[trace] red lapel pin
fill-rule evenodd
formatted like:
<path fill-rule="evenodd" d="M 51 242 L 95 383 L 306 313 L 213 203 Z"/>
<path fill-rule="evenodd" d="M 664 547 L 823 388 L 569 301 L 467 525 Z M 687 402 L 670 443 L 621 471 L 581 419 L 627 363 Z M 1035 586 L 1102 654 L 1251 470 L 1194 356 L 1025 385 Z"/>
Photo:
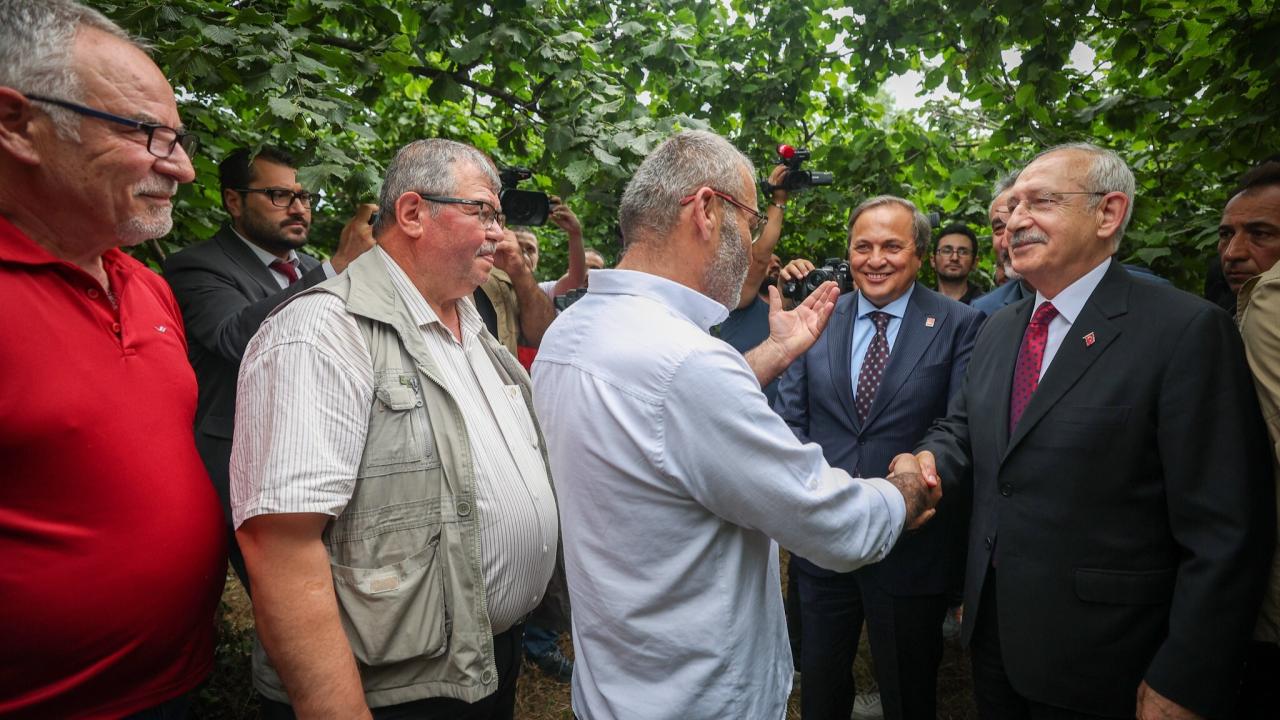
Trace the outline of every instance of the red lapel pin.
<path fill-rule="evenodd" d="M 925 321 L 925 326 L 931 328 L 935 326 L 936 321 L 933 316 L 928 316 Z"/>
<path fill-rule="evenodd" d="M 1096 341 L 1096 336 L 1094 332 L 1090 332 L 1083 337 L 1084 342 L 1087 347 L 1091 347 Z"/>

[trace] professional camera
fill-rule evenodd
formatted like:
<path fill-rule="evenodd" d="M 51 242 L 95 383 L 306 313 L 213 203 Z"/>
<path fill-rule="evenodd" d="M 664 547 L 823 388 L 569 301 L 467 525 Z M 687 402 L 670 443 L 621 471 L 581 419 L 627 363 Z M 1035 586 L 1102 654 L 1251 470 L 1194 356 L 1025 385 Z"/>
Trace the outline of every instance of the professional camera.
<path fill-rule="evenodd" d="M 829 258 L 823 265 L 816 267 L 800 280 L 789 280 L 783 284 L 782 295 L 787 298 L 799 302 L 806 298 L 823 283 L 827 281 L 835 281 L 841 294 L 853 289 L 852 275 L 848 261 L 840 258 Z"/>
<path fill-rule="evenodd" d="M 508 225 L 517 226 L 540 226 L 546 223 L 550 210 L 549 197 L 545 193 L 516 189 L 518 183 L 531 177 L 532 173 L 529 169 L 518 167 L 509 167 L 501 170 L 500 175 L 502 186 L 499 196 L 502 210 Z"/>
<path fill-rule="evenodd" d="M 828 172 L 801 170 L 801 165 L 812 157 L 809 149 L 798 149 L 782 143 L 777 149 L 779 163 L 785 165 L 788 169 L 780 185 L 771 185 L 766 178 L 760 184 L 763 191 L 767 196 L 775 190 L 782 190 L 793 192 L 807 189 L 812 186 L 829 185 L 833 184 L 833 175 Z"/>
<path fill-rule="evenodd" d="M 585 296 L 588 292 L 588 288 L 576 288 L 568 291 L 563 295 L 556 296 L 553 301 L 554 306 L 557 312 L 562 312 L 578 300 Z"/>

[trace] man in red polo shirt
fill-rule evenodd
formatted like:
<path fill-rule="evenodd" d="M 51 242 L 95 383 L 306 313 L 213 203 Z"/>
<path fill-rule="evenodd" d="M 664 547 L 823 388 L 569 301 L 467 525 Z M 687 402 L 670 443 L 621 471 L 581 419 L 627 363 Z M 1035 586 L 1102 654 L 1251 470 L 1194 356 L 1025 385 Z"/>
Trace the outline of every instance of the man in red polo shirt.
<path fill-rule="evenodd" d="M 54 718 L 182 715 L 188 693 L 211 671 L 214 639 L 213 617 L 225 576 L 225 552 L 219 505 L 194 446 L 192 426 L 197 390 L 177 305 L 164 281 L 118 249 L 164 235 L 171 228 L 171 199 L 179 184 L 193 180 L 189 136 L 182 130 L 172 90 L 160 70 L 120 29 L 101 15 L 67 0 L 0 0 L 0 308 L 0 588 L 0 717 Z"/>

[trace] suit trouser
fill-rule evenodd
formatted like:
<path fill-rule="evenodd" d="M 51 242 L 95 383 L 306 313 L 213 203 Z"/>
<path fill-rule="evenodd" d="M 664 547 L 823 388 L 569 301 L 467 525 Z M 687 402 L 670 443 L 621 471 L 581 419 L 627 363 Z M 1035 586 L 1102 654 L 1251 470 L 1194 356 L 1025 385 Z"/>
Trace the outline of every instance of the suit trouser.
<path fill-rule="evenodd" d="M 1029 700 L 1014 689 L 1005 670 L 999 632 L 995 568 L 988 568 L 970 645 L 975 699 L 981 720 L 1103 720 L 1107 716 L 1097 716 L 1060 708 Z"/>
<path fill-rule="evenodd" d="M 855 690 L 852 670 L 863 623 L 865 619 L 885 720 L 935 720 L 937 674 L 943 651 L 941 628 L 948 602 L 944 594 L 917 596 L 892 596 L 876 583 L 860 577 L 859 573 L 842 573 L 825 577 L 799 570 L 801 629 L 801 712 L 805 720 L 847 719 L 851 714 Z"/>

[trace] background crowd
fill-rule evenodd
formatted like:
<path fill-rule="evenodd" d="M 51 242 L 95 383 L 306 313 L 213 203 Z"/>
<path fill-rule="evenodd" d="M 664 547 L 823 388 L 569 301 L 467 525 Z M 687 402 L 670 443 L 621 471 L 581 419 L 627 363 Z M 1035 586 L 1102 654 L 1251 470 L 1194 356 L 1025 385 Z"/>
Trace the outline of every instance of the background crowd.
<path fill-rule="evenodd" d="M 196 181 L 197 134 L 184 126 L 165 73 L 112 21 L 71 1 L 0 0 L 0 285 L 6 304 L 0 420 L 10 477 L 0 495 L 0 610 L 7 640 L 0 652 L 0 715 L 180 718 L 209 670 L 226 558 L 252 598 L 257 628 L 253 680 L 264 717 L 512 717 L 522 654 L 572 686 L 577 717 L 779 717 L 798 678 L 804 717 L 841 719 L 857 712 L 851 666 L 865 624 L 879 692 L 883 717 L 933 718 L 945 624 L 953 621 L 972 654 L 975 700 L 983 718 L 1270 717 L 1280 653 L 1275 543 L 1280 349 L 1274 294 L 1280 247 L 1280 160 L 1261 158 L 1222 202 L 1212 303 L 1116 257 L 1132 215 L 1138 182 L 1119 154 L 1086 142 L 1048 147 L 991 178 L 990 232 L 998 286 L 984 295 L 970 279 L 980 245 L 972 227 L 930 219 L 909 200 L 888 194 L 850 200 L 843 256 L 818 283 L 813 259 L 775 256 L 791 195 L 786 164 L 771 169 L 762 213 L 752 161 L 714 132 L 676 132 L 644 158 L 618 203 L 622 258 L 610 271 L 566 201 L 552 196 L 548 220 L 567 236 L 565 275 L 539 282 L 539 231 L 507 226 L 497 165 L 480 149 L 447 139 L 409 141 L 388 164 L 377 202 L 354 208 L 328 260 L 305 253 L 320 189 L 299 182 L 299 162 L 279 147 L 233 149 L 217 168 L 225 224 L 208 240 L 165 258 L 162 278 L 122 250 L 167 235 L 177 186 Z M 790 553 L 786 603 L 779 592 L 779 545 Z M 816 289 L 784 301 L 781 289 L 796 282 Z M 570 631 L 576 665 L 557 645 Z"/>

